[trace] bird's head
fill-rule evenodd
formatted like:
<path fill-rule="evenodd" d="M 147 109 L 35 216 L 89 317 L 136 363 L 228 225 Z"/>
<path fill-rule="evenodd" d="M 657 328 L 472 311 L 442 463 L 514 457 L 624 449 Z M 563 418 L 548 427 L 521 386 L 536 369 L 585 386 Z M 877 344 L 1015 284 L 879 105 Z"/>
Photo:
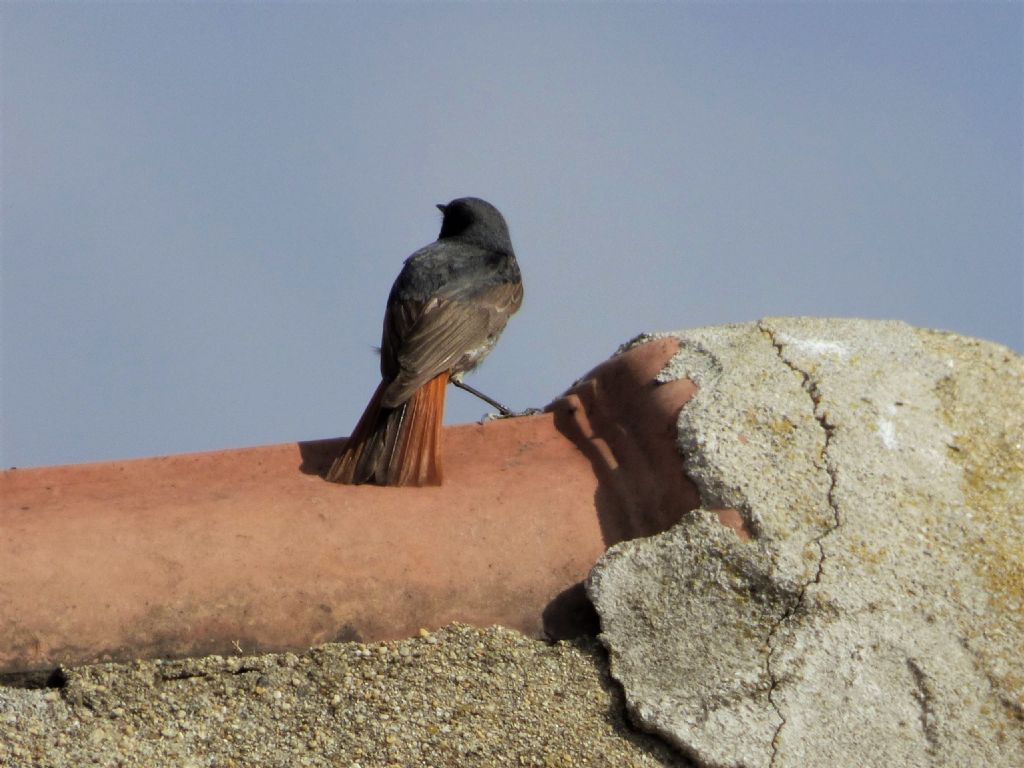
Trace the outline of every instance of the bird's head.
<path fill-rule="evenodd" d="M 437 204 L 438 209 L 443 212 L 443 221 L 438 239 L 459 239 L 481 245 L 490 249 L 512 253 L 512 248 L 507 225 L 502 215 L 493 205 L 482 199 L 473 197 L 456 198 L 447 204 Z"/>

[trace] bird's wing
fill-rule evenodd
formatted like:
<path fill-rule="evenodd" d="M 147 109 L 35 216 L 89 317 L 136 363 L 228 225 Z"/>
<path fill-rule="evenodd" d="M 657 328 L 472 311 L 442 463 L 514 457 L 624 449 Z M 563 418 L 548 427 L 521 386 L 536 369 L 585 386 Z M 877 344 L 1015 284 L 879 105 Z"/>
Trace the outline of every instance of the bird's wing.
<path fill-rule="evenodd" d="M 520 306 L 523 294 L 521 283 L 502 282 L 471 291 L 460 291 L 446 297 L 433 297 L 422 302 L 408 299 L 392 303 L 387 309 L 382 350 L 382 366 L 385 376 L 392 379 L 384 398 L 386 406 L 392 407 L 406 401 L 417 389 L 440 373 L 451 369 L 464 354 L 485 344 L 488 339 L 502 330 L 510 317 Z"/>

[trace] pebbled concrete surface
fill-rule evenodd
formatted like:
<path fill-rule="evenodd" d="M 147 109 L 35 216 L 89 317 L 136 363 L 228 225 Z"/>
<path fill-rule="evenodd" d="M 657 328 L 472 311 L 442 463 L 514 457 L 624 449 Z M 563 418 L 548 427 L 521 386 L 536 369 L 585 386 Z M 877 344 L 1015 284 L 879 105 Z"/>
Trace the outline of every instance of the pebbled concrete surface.
<path fill-rule="evenodd" d="M 622 682 L 630 712 L 638 725 L 659 734 L 703 766 L 891 765 L 1024 765 L 1024 361 L 1000 346 L 889 322 L 795 318 L 679 333 L 681 348 L 662 378 L 690 377 L 700 390 L 679 416 L 679 444 L 704 506 L 667 533 L 616 545 L 596 565 L 587 587 L 599 613 L 614 676 Z M 746 543 L 722 527 L 711 508 L 737 508 L 754 537 Z"/>
<path fill-rule="evenodd" d="M 505 765 L 568 768 L 575 766 L 621 766 L 625 768 L 682 768 L 684 761 L 656 738 L 634 731 L 624 719 L 620 693 L 607 674 L 602 649 L 591 640 L 547 645 L 501 627 L 482 630 L 456 625 L 398 642 L 329 644 L 305 652 L 98 665 L 69 670 L 62 688 L 46 690 L 0 689 L 0 764 L 6 768 L 79 768 L 92 765 L 126 768 L 427 768 Z"/>

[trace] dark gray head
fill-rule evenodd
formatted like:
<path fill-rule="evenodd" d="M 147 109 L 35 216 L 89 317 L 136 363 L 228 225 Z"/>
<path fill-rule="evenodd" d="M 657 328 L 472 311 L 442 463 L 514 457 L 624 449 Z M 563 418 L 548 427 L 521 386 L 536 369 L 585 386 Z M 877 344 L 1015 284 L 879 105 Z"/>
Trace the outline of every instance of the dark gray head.
<path fill-rule="evenodd" d="M 479 198 L 467 197 L 456 199 L 447 204 L 436 205 L 443 212 L 443 221 L 438 239 L 457 239 L 479 245 L 487 248 L 512 254 L 512 247 L 507 225 L 502 215 L 493 205 Z"/>

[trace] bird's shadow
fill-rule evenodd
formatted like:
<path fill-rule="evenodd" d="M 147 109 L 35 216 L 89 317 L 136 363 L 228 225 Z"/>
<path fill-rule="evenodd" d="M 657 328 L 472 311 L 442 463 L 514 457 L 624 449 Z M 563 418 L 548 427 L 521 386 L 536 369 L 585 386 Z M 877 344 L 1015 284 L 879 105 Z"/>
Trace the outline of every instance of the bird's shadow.
<path fill-rule="evenodd" d="M 298 447 L 300 454 L 301 462 L 298 469 L 305 474 L 325 477 L 333 462 L 341 453 L 348 438 L 329 438 L 324 439 L 299 442 Z"/>

